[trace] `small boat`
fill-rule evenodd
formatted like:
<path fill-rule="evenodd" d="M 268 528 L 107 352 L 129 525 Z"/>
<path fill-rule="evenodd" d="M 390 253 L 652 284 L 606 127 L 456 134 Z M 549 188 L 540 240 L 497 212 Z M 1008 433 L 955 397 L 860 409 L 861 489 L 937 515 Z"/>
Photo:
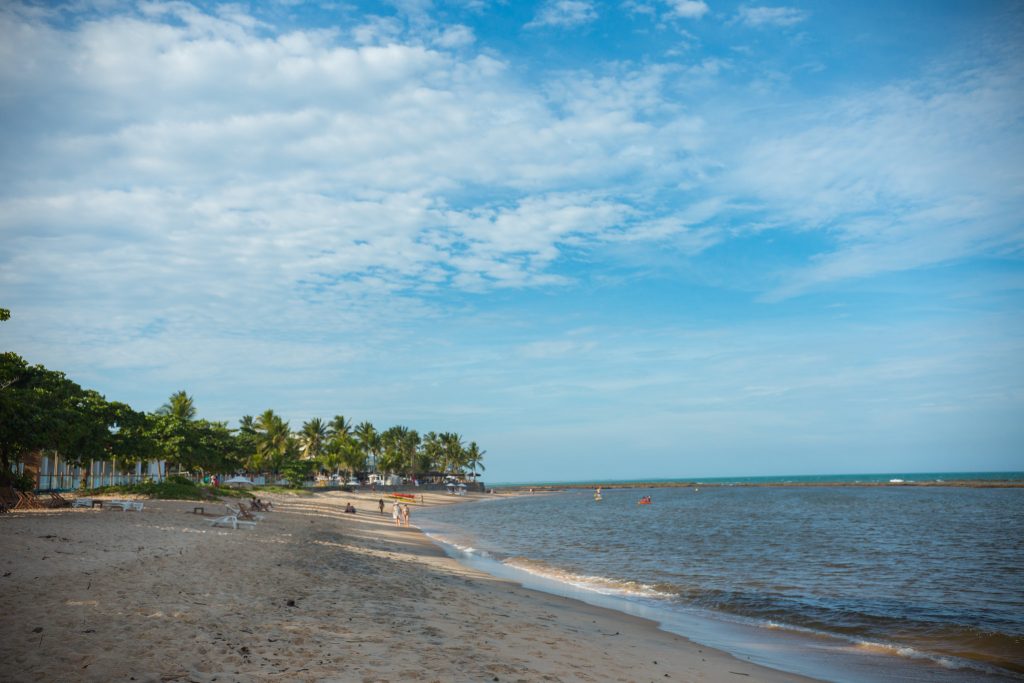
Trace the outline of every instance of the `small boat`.
<path fill-rule="evenodd" d="M 644 496 L 639 500 L 637 504 L 640 505 L 648 505 L 652 504 L 652 501 L 650 496 Z"/>
<path fill-rule="evenodd" d="M 596 502 L 602 501 L 603 499 L 602 493 L 600 487 L 598 487 L 595 492 L 593 497 Z"/>

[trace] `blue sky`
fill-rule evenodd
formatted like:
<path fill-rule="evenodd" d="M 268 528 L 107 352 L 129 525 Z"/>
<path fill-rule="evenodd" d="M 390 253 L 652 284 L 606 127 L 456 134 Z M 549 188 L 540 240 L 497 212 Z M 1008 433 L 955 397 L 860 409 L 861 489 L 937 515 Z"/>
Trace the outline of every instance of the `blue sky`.
<path fill-rule="evenodd" d="M 914 471 L 1024 470 L 1024 271 L 1022 261 L 1024 198 L 1024 12 L 1016 2 L 726 3 L 713 0 L 329 3 L 5 3 L 0 10 L 0 174 L 0 303 L 14 314 L 0 329 L 4 346 L 139 409 L 154 410 L 179 388 L 193 394 L 202 417 L 231 421 L 273 407 L 297 428 L 310 417 L 344 416 L 427 431 L 456 431 L 485 448 L 488 481 Z"/>

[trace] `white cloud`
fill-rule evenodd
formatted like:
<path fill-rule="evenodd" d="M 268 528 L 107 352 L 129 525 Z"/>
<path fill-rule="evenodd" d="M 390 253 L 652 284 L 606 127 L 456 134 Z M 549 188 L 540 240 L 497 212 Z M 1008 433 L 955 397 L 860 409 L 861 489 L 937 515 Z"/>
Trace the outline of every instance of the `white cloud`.
<path fill-rule="evenodd" d="M 432 42 L 394 40 L 406 29 L 397 24 L 363 23 L 355 31 L 315 30 L 276 34 L 234 9 L 209 16 L 186 4 L 149 4 L 140 12 L 53 27 L 40 18 L 0 13 L 0 88 L 10 94 L 5 104 L 9 144 L 0 166 L 11 181 L 0 193 L 0 227 L 6 248 L 0 256 L 0 283 L 20 303 L 55 296 L 71 308 L 96 307 L 115 337 L 146 325 L 120 313 L 134 309 L 166 311 L 165 335 L 204 323 L 220 330 L 247 329 L 256 309 L 267 306 L 286 312 L 286 326 L 341 330 L 364 314 L 383 320 L 396 310 L 430 316 L 431 307 L 381 305 L 453 288 L 474 291 L 567 283 L 556 271 L 563 252 L 644 234 L 664 210 L 643 198 L 650 188 L 674 186 L 693 173 L 689 159 L 703 134 L 699 119 L 661 96 L 669 71 L 658 67 L 616 68 L 604 74 L 569 72 L 554 75 L 536 88 L 513 79 L 497 57 L 446 51 L 471 45 L 472 31 L 462 26 L 423 29 Z"/>
<path fill-rule="evenodd" d="M 801 9 L 790 7 L 746 6 L 741 6 L 738 11 L 737 18 L 742 23 L 752 27 L 775 26 L 788 27 L 805 21 L 808 17 L 807 13 Z"/>
<path fill-rule="evenodd" d="M 689 19 L 698 19 L 702 17 L 710 11 L 708 5 L 702 0 L 666 0 L 670 9 L 669 14 L 673 16 Z"/>
<path fill-rule="evenodd" d="M 598 15 L 593 3 L 586 0 L 548 0 L 540 9 L 534 19 L 523 27 L 529 29 L 540 28 L 548 26 L 563 27 L 573 27 L 589 23 L 597 19 Z"/>
<path fill-rule="evenodd" d="M 787 277 L 771 296 L 790 296 L 840 280 L 925 267 L 1022 246 L 1019 217 L 1024 205 L 1024 170 L 1016 159 L 1024 141 L 1017 122 L 1024 82 L 1015 68 L 1002 63 L 979 68 L 961 69 L 915 83 L 904 83 L 815 104 L 802 116 L 775 120 L 766 115 L 760 122 L 765 134 L 740 150 L 721 179 L 724 194 L 748 198 L 750 214 L 785 230 L 819 230 L 828 234 L 836 245 Z"/>
<path fill-rule="evenodd" d="M 441 48 L 455 48 L 466 47 L 475 43 L 475 37 L 472 28 L 464 25 L 455 25 L 445 27 L 434 41 L 434 44 Z"/>

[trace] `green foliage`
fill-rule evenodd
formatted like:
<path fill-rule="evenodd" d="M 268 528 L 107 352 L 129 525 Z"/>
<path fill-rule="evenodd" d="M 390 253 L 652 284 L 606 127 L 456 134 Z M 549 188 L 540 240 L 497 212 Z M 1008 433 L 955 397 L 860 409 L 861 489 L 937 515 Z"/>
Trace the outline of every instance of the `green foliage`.
<path fill-rule="evenodd" d="M 303 484 L 311 475 L 314 463 L 310 461 L 293 458 L 285 461 L 280 469 L 281 473 L 293 488 L 301 488 Z"/>
<path fill-rule="evenodd" d="M 308 489 L 302 488 L 290 488 L 274 485 L 265 485 L 267 486 L 262 486 L 255 490 L 253 495 L 268 493 L 280 494 L 284 495 L 306 497 L 311 497 L 314 493 Z"/>
<path fill-rule="evenodd" d="M 255 439 L 255 455 L 249 460 L 248 468 L 259 471 L 281 472 L 286 461 L 297 457 L 298 449 L 297 443 L 291 433 L 288 422 L 284 421 L 269 408 L 254 421 Z"/>
<path fill-rule="evenodd" d="M 98 494 L 120 494 L 143 495 L 156 499 L 173 500 L 209 500 L 213 497 L 210 488 L 198 486 L 186 478 L 178 477 L 171 477 L 161 482 L 148 481 L 137 484 L 122 486 L 109 486 L 93 489 L 92 492 Z"/>
<path fill-rule="evenodd" d="M 81 465 L 93 460 L 103 460 L 128 457 L 129 446 L 137 450 L 143 447 L 140 443 L 132 440 L 136 434 L 131 427 L 142 416 L 124 404 L 106 401 L 98 392 L 84 389 L 61 373 L 49 370 L 40 365 L 30 366 L 25 360 L 13 353 L 0 353 L 0 479 L 9 479 L 12 466 L 21 461 L 30 453 L 42 450 L 59 451 L 67 462 Z"/>
<path fill-rule="evenodd" d="M 315 460 L 319 458 L 328 439 L 329 427 L 319 418 L 314 418 L 303 424 L 299 437 L 303 457 L 311 460 Z"/>
<path fill-rule="evenodd" d="M 256 418 L 244 415 L 237 430 L 230 430 L 225 423 L 198 419 L 194 401 L 185 391 L 178 391 L 154 414 L 141 413 L 122 403 L 108 401 L 96 391 L 83 388 L 59 372 L 31 365 L 13 352 L 0 353 L 0 481 L 13 482 L 15 466 L 36 451 L 56 451 L 65 463 L 86 467 L 90 462 L 114 460 L 122 472 L 139 462 L 161 459 L 181 471 L 226 474 L 242 471 L 281 474 L 294 486 L 300 486 L 316 465 L 354 475 L 366 472 L 369 460 L 371 470 L 415 475 L 432 470 L 453 473 L 482 470 L 482 452 L 474 442 L 466 449 L 459 434 L 429 432 L 421 439 L 417 432 L 401 425 L 380 432 L 367 420 L 354 427 L 351 421 L 338 414 L 327 424 L 317 418 L 307 421 L 298 435 L 292 433 L 288 423 L 269 409 Z M 201 491 L 186 479 L 116 488 L 119 492 L 189 499 L 202 498 Z M 16 483 L 21 486 L 31 486 L 27 479 Z"/>
<path fill-rule="evenodd" d="M 36 484 L 35 479 L 30 473 L 22 473 L 18 474 L 12 473 L 8 483 L 16 489 L 20 491 L 25 492 L 33 490 Z"/>

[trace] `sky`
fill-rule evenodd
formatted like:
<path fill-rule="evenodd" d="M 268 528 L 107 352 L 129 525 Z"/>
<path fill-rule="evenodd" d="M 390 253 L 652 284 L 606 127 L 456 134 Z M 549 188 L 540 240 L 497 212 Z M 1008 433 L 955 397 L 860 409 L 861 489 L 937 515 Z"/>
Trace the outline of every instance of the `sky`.
<path fill-rule="evenodd" d="M 0 304 L 13 314 L 0 328 L 0 345 L 139 410 L 155 411 L 176 390 L 188 391 L 203 418 L 230 421 L 271 408 L 297 428 L 315 416 L 456 433 L 484 448 L 487 482 L 879 472 L 1024 470 L 1024 4 L 991 1 L 725 2 L 717 0 L 300 2 L 212 3 L 81 0 L 65 4 L 5 2 L 0 7 Z"/>

